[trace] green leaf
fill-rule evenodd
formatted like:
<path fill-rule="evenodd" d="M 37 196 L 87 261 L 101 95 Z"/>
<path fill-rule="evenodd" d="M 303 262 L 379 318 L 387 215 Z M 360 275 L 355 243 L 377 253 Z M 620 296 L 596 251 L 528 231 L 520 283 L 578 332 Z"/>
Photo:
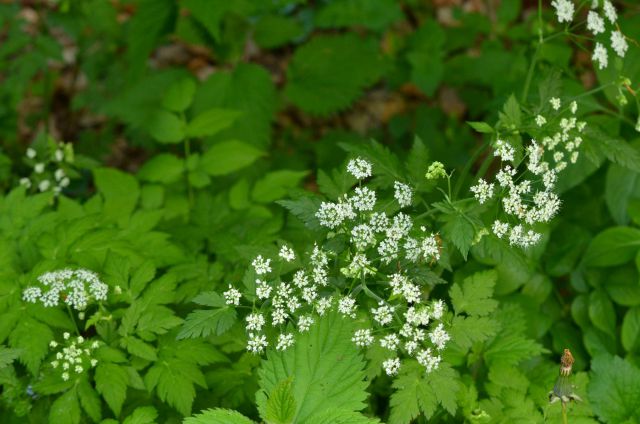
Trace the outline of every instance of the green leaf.
<path fill-rule="evenodd" d="M 299 219 L 311 230 L 316 230 L 320 228 L 319 223 L 315 215 L 319 208 L 321 203 L 321 200 L 313 196 L 305 196 L 292 200 L 280 200 L 275 202 L 282 206 Z"/>
<path fill-rule="evenodd" d="M 616 164 L 611 164 L 608 168 L 606 176 L 605 197 L 607 206 L 615 222 L 620 225 L 626 225 L 629 221 L 629 216 L 627 212 L 627 208 L 634 191 L 639 174 L 635 172 Z"/>
<path fill-rule="evenodd" d="M 161 143 L 168 144 L 173 144 L 182 142 L 185 137 L 185 122 L 172 112 L 161 110 L 154 113 L 147 124 L 147 129 L 152 137 Z"/>
<path fill-rule="evenodd" d="M 264 155 L 263 152 L 249 145 L 239 141 L 232 140 L 216 144 L 206 151 L 202 157 L 200 163 L 200 168 L 207 172 L 209 175 L 216 176 L 229 174 L 250 165 L 260 157 Z"/>
<path fill-rule="evenodd" d="M 446 224 L 442 227 L 442 231 L 445 238 L 453 243 L 460 252 L 464 259 L 467 260 L 468 253 L 472 245 L 475 238 L 475 231 L 476 225 L 472 219 L 463 213 L 456 210 L 456 212 L 445 216 L 446 220 Z"/>
<path fill-rule="evenodd" d="M 185 168 L 184 161 L 174 155 L 165 153 L 155 155 L 142 166 L 138 173 L 138 177 L 142 180 L 152 182 L 164 183 L 166 184 L 175 182 L 179 180 L 184 172 Z"/>
<path fill-rule="evenodd" d="M 181 329 L 177 336 L 178 339 L 206 337 L 212 334 L 221 335 L 228 331 L 235 322 L 237 318 L 236 309 L 229 307 L 206 310 L 196 310 L 192 312 L 187 316 Z"/>
<path fill-rule="evenodd" d="M 441 25 L 433 19 L 426 19 L 415 33 L 410 37 L 410 47 L 406 57 L 410 65 L 410 81 L 413 83 L 428 96 L 433 96 L 444 75 L 443 54 L 443 47 L 445 40 L 445 33 Z"/>
<path fill-rule="evenodd" d="M 232 125 L 235 121 L 235 120 L 243 113 L 235 110 L 213 108 L 200 113 L 188 123 L 186 130 L 187 137 L 200 138 L 200 137 L 211 136 Z"/>
<path fill-rule="evenodd" d="M 111 363 L 107 363 L 99 362 L 96 368 L 95 375 L 95 382 L 97 391 L 101 394 L 115 415 L 119 415 L 126 396 L 127 388 L 129 377 L 128 373 L 124 367 Z"/>
<path fill-rule="evenodd" d="M 264 418 L 267 423 L 272 424 L 289 424 L 293 422 L 296 410 L 296 403 L 292 391 L 292 379 L 290 378 L 279 382 L 274 389 L 269 393 Z"/>
<path fill-rule="evenodd" d="M 226 409 L 209 409 L 193 416 L 184 419 L 183 424 L 255 424 L 255 423 L 238 412 Z"/>
<path fill-rule="evenodd" d="M 133 413 L 124 420 L 123 424 L 155 424 L 158 416 L 157 410 L 154 407 L 148 406 L 136 408 Z"/>
<path fill-rule="evenodd" d="M 20 350 L 16 349 L 7 348 L 3 346 L 0 346 L 0 369 L 1 369 L 12 363 L 15 359 L 19 357 Z"/>
<path fill-rule="evenodd" d="M 19 350 L 19 359 L 27 368 L 31 374 L 36 374 L 42 361 L 49 350 L 49 342 L 54 339 L 54 335 L 48 326 L 37 321 L 27 316 L 19 320 L 9 337 L 9 345 L 13 348 Z"/>
<path fill-rule="evenodd" d="M 589 299 L 589 316 L 595 327 L 615 337 L 616 333 L 616 316 L 613 304 L 604 290 L 599 289 L 591 292 Z"/>
<path fill-rule="evenodd" d="M 105 215 L 119 222 L 124 219 L 128 218 L 134 210 L 138 200 L 140 190 L 137 180 L 131 175 L 115 169 L 109 168 L 99 168 L 93 170 L 96 186 L 98 190 L 104 198 L 104 206 L 103 211 Z"/>
<path fill-rule="evenodd" d="M 308 419 L 306 424 L 380 424 L 379 420 L 375 418 L 369 418 L 360 413 L 346 410 L 334 409 L 329 409 L 312 416 Z"/>
<path fill-rule="evenodd" d="M 80 423 L 81 417 L 80 405 L 79 404 L 75 387 L 74 387 L 56 399 L 51 406 L 49 413 L 49 423 L 72 424 L 76 424 Z"/>
<path fill-rule="evenodd" d="M 494 131 L 493 127 L 491 127 L 488 123 L 480 121 L 467 121 L 467 124 L 471 126 L 475 131 L 482 133 L 493 133 Z"/>
<path fill-rule="evenodd" d="M 351 341 L 353 329 L 352 321 L 343 319 L 334 313 L 318 318 L 318 322 L 309 332 L 297 336 L 294 346 L 283 352 L 269 350 L 259 372 L 259 381 L 262 400 L 258 400 L 259 410 L 265 410 L 265 395 L 271 393 L 282 380 L 293 377 L 292 391 L 296 404 L 295 422 L 305 422 L 312 416 L 331 407 L 354 411 L 364 408 L 367 395 L 366 390 L 367 384 L 364 380 L 364 362 Z"/>
<path fill-rule="evenodd" d="M 292 17 L 288 17 L 277 15 L 267 15 L 260 18 L 255 27 L 254 38 L 256 42 L 260 47 L 269 49 L 278 47 L 284 45 L 303 34 L 304 29 L 298 20 Z"/>
<path fill-rule="evenodd" d="M 476 273 L 464 280 L 461 287 L 457 283 L 453 285 L 450 291 L 451 300 L 456 313 L 457 314 L 464 312 L 470 315 L 484 316 L 489 314 L 497 307 L 498 302 L 491 298 L 497 279 L 497 274 L 495 270 L 490 270 Z"/>
<path fill-rule="evenodd" d="M 605 355 L 598 355 L 592 362 L 592 375 L 588 390 L 589 399 L 594 411 L 603 421 L 612 423 L 635 422 L 640 421 L 640 384 L 640 370 L 628 362 L 616 356 Z"/>
<path fill-rule="evenodd" d="M 324 7 L 320 8 L 315 18 L 316 27 L 325 28 L 337 28 L 354 26 L 367 28 L 376 31 L 381 31 L 402 18 L 402 11 L 400 5 L 393 0 L 378 0 L 374 1 L 366 0 L 343 0 L 341 1 L 325 3 Z"/>
<path fill-rule="evenodd" d="M 482 317 L 474 316 L 468 317 L 456 316 L 453 320 L 450 331 L 452 341 L 466 351 L 475 343 L 485 341 L 496 334 L 498 327 L 495 321 L 487 317 Z"/>
<path fill-rule="evenodd" d="M 521 127 L 521 111 L 520 106 L 515 96 L 516 95 L 511 94 L 506 103 L 504 104 L 502 112 L 499 112 L 500 123 L 505 127 L 509 129 L 513 129 Z"/>
<path fill-rule="evenodd" d="M 621 339 L 623 347 L 629 352 L 636 352 L 640 350 L 640 307 L 635 307 L 629 309 L 626 313 L 623 320 L 621 331 Z"/>
<path fill-rule="evenodd" d="M 191 105 L 196 89 L 196 83 L 190 78 L 185 78 L 175 82 L 168 87 L 162 102 L 163 107 L 175 112 L 183 112 Z"/>
<path fill-rule="evenodd" d="M 583 258 L 584 265 L 595 267 L 606 267 L 620 265 L 630 261 L 635 257 L 640 247 L 640 230 L 635 228 L 627 227 L 613 227 L 605 230 L 600 233 L 593 238 Z"/>
<path fill-rule="evenodd" d="M 95 422 L 99 422 L 102 416 L 101 405 L 101 401 L 99 395 L 89 382 L 87 378 L 81 378 L 77 387 L 77 391 L 81 406 L 90 418 Z"/>
<path fill-rule="evenodd" d="M 362 94 L 363 89 L 374 83 L 381 77 L 385 70 L 384 62 L 379 52 L 377 42 L 373 39 L 363 39 L 354 34 L 349 33 L 342 35 L 326 35 L 318 36 L 296 50 L 287 70 L 287 85 L 284 93 L 296 105 L 306 112 L 323 115 L 339 111 L 347 107 Z"/>
<path fill-rule="evenodd" d="M 128 336 L 122 339 L 122 343 L 126 346 L 127 351 L 131 354 L 150 361 L 154 361 L 158 359 L 154 347 L 133 336 Z"/>
<path fill-rule="evenodd" d="M 309 171 L 277 170 L 268 173 L 255 183 L 252 192 L 252 199 L 259 203 L 270 203 L 281 198 L 285 197 L 289 190 L 299 185 L 302 180 L 309 174 Z"/>
<path fill-rule="evenodd" d="M 507 333 L 498 335 L 487 347 L 484 353 L 484 357 L 489 367 L 495 364 L 506 365 L 517 365 L 523 360 L 538 356 L 544 352 L 544 348 L 533 340 L 527 338 L 520 334 Z"/>

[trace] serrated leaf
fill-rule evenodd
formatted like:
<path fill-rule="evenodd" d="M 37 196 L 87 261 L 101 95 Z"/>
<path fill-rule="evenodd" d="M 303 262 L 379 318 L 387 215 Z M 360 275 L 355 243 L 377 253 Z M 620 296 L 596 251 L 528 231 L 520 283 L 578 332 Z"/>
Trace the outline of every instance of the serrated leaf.
<path fill-rule="evenodd" d="M 151 367 L 144 378 L 145 384 L 150 392 L 155 389 L 160 400 L 166 402 L 183 415 L 189 415 L 191 411 L 191 407 L 196 394 L 194 383 L 205 387 L 205 381 L 201 371 L 193 362 L 185 361 L 175 357 L 171 358 L 165 358 Z"/>
<path fill-rule="evenodd" d="M 488 340 L 492 336 L 496 334 L 498 327 L 496 322 L 487 317 L 483 317 L 473 316 L 469 317 L 455 316 L 449 331 L 453 342 L 459 346 L 465 351 L 469 349 L 474 343 Z"/>
<path fill-rule="evenodd" d="M 78 382 L 77 391 L 81 406 L 88 416 L 95 422 L 99 422 L 102 416 L 101 407 L 101 401 L 98 394 L 85 377 Z"/>
<path fill-rule="evenodd" d="M 252 421 L 238 412 L 226 409 L 210 409 L 190 417 L 184 419 L 183 424 L 256 424 Z"/>
<path fill-rule="evenodd" d="M 192 312 L 187 316 L 181 329 L 177 337 L 179 339 L 203 337 L 207 337 L 212 334 L 219 335 L 224 333 L 235 323 L 237 314 L 235 308 L 226 307 L 217 309 L 201 310 L 196 310 Z"/>
<path fill-rule="evenodd" d="M 282 206 L 303 222 L 309 229 L 316 230 L 320 228 L 319 222 L 315 215 L 319 208 L 322 200 L 312 196 L 305 196 L 292 200 L 284 200 L 276 201 L 276 203 Z"/>
<path fill-rule="evenodd" d="M 101 168 L 93 170 L 96 186 L 98 190 L 104 198 L 103 214 L 119 222 L 129 217 L 133 211 L 138 201 L 140 189 L 138 181 L 130 174 L 111 168 Z"/>
<path fill-rule="evenodd" d="M 265 154 L 261 150 L 242 142 L 234 140 L 214 144 L 210 149 L 205 152 L 200 161 L 200 168 L 212 176 L 226 175 L 248 166 Z"/>
<path fill-rule="evenodd" d="M 456 313 L 457 314 L 464 312 L 470 315 L 484 316 L 492 312 L 497 307 L 498 302 L 491 298 L 497 279 L 497 274 L 494 270 L 490 270 L 476 273 L 464 280 L 461 288 L 458 284 L 454 284 L 450 291 L 451 300 Z"/>
<path fill-rule="evenodd" d="M 99 362 L 96 368 L 95 377 L 96 389 L 103 397 L 116 416 L 119 415 L 126 396 L 127 388 L 127 383 L 129 379 L 128 373 L 124 367 L 111 363 L 105 363 Z"/>
<path fill-rule="evenodd" d="M 122 339 L 122 343 L 126 346 L 127 351 L 131 354 L 150 361 L 154 361 L 157 360 L 157 355 L 154 347 L 133 336 L 129 336 Z"/>
<path fill-rule="evenodd" d="M 403 168 L 397 156 L 390 151 L 388 147 L 372 139 L 369 143 L 361 143 L 357 144 L 345 143 L 339 143 L 340 147 L 349 152 L 362 157 L 372 162 L 374 175 L 382 174 L 386 178 L 386 182 L 390 185 L 396 180 L 404 180 L 403 175 Z"/>
<path fill-rule="evenodd" d="M 72 424 L 76 424 L 80 423 L 81 415 L 80 406 L 79 404 L 75 387 L 74 387 L 56 399 L 51 406 L 49 413 L 49 423 Z"/>
<path fill-rule="evenodd" d="M 29 372 L 35 375 L 41 363 L 49 349 L 49 343 L 54 337 L 53 333 L 49 327 L 29 317 L 22 318 L 13 330 L 9 337 L 9 345 L 20 351 L 19 359 L 27 368 Z"/>
<path fill-rule="evenodd" d="M 544 352 L 544 348 L 539 344 L 533 340 L 527 338 L 520 334 L 506 333 L 508 334 L 501 334 L 494 339 L 487 347 L 484 353 L 484 358 L 490 368 L 493 364 L 510 365 L 516 365 L 523 360 L 540 355 Z"/>
<path fill-rule="evenodd" d="M 380 424 L 379 420 L 375 418 L 370 418 L 360 413 L 346 410 L 334 409 L 330 409 L 319 413 L 309 418 L 306 424 Z"/>
<path fill-rule="evenodd" d="M 296 410 L 296 404 L 292 390 L 292 379 L 290 378 L 279 382 L 274 389 L 270 392 L 267 400 L 264 418 L 267 423 L 272 424 L 288 424 L 292 423 Z"/>
<path fill-rule="evenodd" d="M 213 108 L 200 113 L 189 122 L 186 128 L 186 136 L 197 138 L 214 135 L 222 130 L 231 126 L 242 113 L 235 110 Z"/>
<path fill-rule="evenodd" d="M 296 403 L 294 422 L 304 422 L 315 414 L 330 408 L 339 408 L 354 411 L 362 409 L 367 396 L 366 389 L 367 384 L 364 380 L 364 361 L 351 341 L 353 324 L 333 313 L 319 319 L 309 332 L 296 336 L 295 345 L 284 352 L 269 350 L 259 372 L 259 382 L 263 398 L 257 402 L 260 410 L 265 410 L 264 394 L 272 392 L 279 382 L 293 376 L 292 390 Z"/>
<path fill-rule="evenodd" d="M 1 369 L 12 363 L 20 354 L 20 350 L 16 349 L 7 348 L 4 346 L 0 346 L 0 369 Z"/>
<path fill-rule="evenodd" d="M 443 236 L 454 244 L 466 261 L 468 253 L 473 243 L 475 236 L 475 225 L 468 217 L 461 213 L 457 212 L 446 217 L 448 222 L 442 227 Z"/>
<path fill-rule="evenodd" d="M 148 406 L 136 408 L 133 413 L 124 420 L 123 424 L 151 424 L 155 423 L 158 416 L 157 410 L 154 407 Z"/>
<path fill-rule="evenodd" d="M 376 42 L 372 39 L 363 39 L 352 33 L 341 35 L 328 35 L 318 36 L 296 50 L 287 70 L 287 85 L 284 93 L 295 104 L 306 112 L 323 115 L 339 111 L 347 107 L 361 94 L 363 89 L 377 81 L 383 74 L 385 67 Z"/>
<path fill-rule="evenodd" d="M 309 173 L 308 171 L 279 170 L 268 173 L 256 182 L 253 188 L 252 193 L 253 200 L 259 203 L 270 203 L 281 198 L 285 197 L 289 190 L 299 185 L 300 183 Z"/>
<path fill-rule="evenodd" d="M 635 422 L 640 421 L 640 384 L 640 370 L 628 362 L 616 356 L 599 355 L 592 362 L 592 375 L 588 390 L 589 398 L 594 411 L 603 421 L 612 423 Z"/>

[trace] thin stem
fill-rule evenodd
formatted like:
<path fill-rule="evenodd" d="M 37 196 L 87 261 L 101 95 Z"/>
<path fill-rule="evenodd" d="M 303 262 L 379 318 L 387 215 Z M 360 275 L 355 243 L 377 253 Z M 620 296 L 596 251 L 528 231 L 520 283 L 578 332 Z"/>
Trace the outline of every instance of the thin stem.
<path fill-rule="evenodd" d="M 66 308 L 69 315 L 74 325 L 75 331 L 77 336 L 79 336 L 81 335 L 77 324 L 72 311 L 69 305 L 70 304 L 66 304 Z"/>
<path fill-rule="evenodd" d="M 562 412 L 563 424 L 568 424 L 568 420 L 566 408 L 566 405 L 563 401 L 562 403 Z"/>

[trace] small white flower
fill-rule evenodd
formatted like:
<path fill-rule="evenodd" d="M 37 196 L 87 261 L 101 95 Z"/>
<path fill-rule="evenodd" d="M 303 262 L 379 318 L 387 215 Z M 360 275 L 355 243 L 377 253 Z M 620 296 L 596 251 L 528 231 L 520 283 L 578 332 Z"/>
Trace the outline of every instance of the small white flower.
<path fill-rule="evenodd" d="M 422 240 L 421 247 L 423 258 L 428 261 L 438 261 L 440 258 L 440 247 L 437 238 L 435 234 L 431 234 L 427 236 Z"/>
<path fill-rule="evenodd" d="M 608 0 L 605 0 L 603 6 L 605 15 L 609 21 L 614 25 L 617 20 L 617 13 L 615 8 L 612 3 Z"/>
<path fill-rule="evenodd" d="M 500 157 L 502 161 L 513 161 L 514 159 L 515 150 L 510 144 L 503 140 L 497 139 L 495 145 L 494 157 Z"/>
<path fill-rule="evenodd" d="M 37 163 L 34 165 L 34 169 L 35 173 L 40 174 L 44 172 L 45 168 L 45 164 L 43 163 Z"/>
<path fill-rule="evenodd" d="M 355 245 L 356 249 L 361 251 L 366 249 L 367 247 L 375 244 L 376 240 L 374 231 L 370 225 L 366 224 L 361 224 L 352 228 L 351 233 L 351 242 Z"/>
<path fill-rule="evenodd" d="M 68 332 L 64 332 L 63 335 L 64 340 L 68 340 L 70 337 L 70 333 Z"/>
<path fill-rule="evenodd" d="M 315 322 L 312 316 L 308 315 L 306 316 L 300 316 L 298 320 L 298 330 L 302 333 L 308 331 L 312 324 Z"/>
<path fill-rule="evenodd" d="M 559 98 L 555 97 L 554 97 L 549 100 L 549 101 L 553 109 L 557 111 L 558 110 L 560 109 L 561 105 L 561 101 Z"/>
<path fill-rule="evenodd" d="M 628 44 L 623 34 L 619 31 L 611 31 L 611 44 L 613 49 L 620 57 L 624 57 L 628 48 Z"/>
<path fill-rule="evenodd" d="M 494 183 L 487 183 L 484 179 L 480 178 L 477 184 L 469 189 L 474 193 L 474 197 L 477 199 L 480 204 L 484 203 L 492 197 L 494 193 Z"/>
<path fill-rule="evenodd" d="M 378 233 L 386 232 L 389 225 L 389 219 L 384 212 L 376 212 L 371 215 L 370 222 L 369 224 L 374 231 Z"/>
<path fill-rule="evenodd" d="M 358 329 L 354 334 L 352 338 L 352 342 L 354 342 L 357 346 L 362 347 L 366 347 L 370 345 L 374 342 L 374 338 L 371 334 L 371 329 Z"/>
<path fill-rule="evenodd" d="M 61 376 L 64 381 L 68 381 L 69 379 L 69 373 L 67 372 L 63 372 Z"/>
<path fill-rule="evenodd" d="M 374 320 L 383 326 L 388 324 L 393 321 L 393 313 L 395 308 L 392 306 L 385 305 L 383 301 L 379 301 L 379 308 L 372 308 L 372 312 Z"/>
<path fill-rule="evenodd" d="M 326 312 L 326 311 L 330 309 L 332 305 L 333 299 L 332 297 L 325 297 L 318 300 L 315 305 L 316 312 L 321 316 L 323 316 Z"/>
<path fill-rule="evenodd" d="M 557 19 L 559 23 L 566 22 L 572 22 L 575 9 L 572 0 L 554 0 L 550 3 L 556 10 Z"/>
<path fill-rule="evenodd" d="M 397 349 L 400 343 L 400 340 L 397 335 L 393 334 L 390 334 L 380 339 L 380 345 L 384 348 L 394 351 Z"/>
<path fill-rule="evenodd" d="M 26 151 L 26 155 L 29 159 L 33 159 L 35 158 L 37 154 L 36 150 L 32 148 L 28 148 Z"/>
<path fill-rule="evenodd" d="M 266 338 L 266 336 L 258 334 L 250 333 L 247 344 L 247 351 L 254 353 L 262 353 L 268 345 Z"/>
<path fill-rule="evenodd" d="M 97 359 L 91 359 L 90 361 L 91 367 L 95 367 L 97 365 L 98 361 Z"/>
<path fill-rule="evenodd" d="M 294 339 L 293 334 L 289 333 L 283 333 L 278 336 L 277 346 L 276 344 L 276 349 L 280 351 L 283 351 L 287 349 L 294 344 Z"/>
<path fill-rule="evenodd" d="M 603 18 L 595 11 L 591 10 L 588 14 L 587 21 L 587 29 L 591 31 L 595 35 L 596 35 L 605 31 L 605 23 Z"/>
<path fill-rule="evenodd" d="M 386 374 L 390 376 L 396 376 L 400 368 L 400 362 L 399 358 L 391 358 L 393 359 L 388 359 L 384 361 L 382 365 L 384 369 Z"/>
<path fill-rule="evenodd" d="M 259 299 L 267 299 L 269 298 L 272 291 L 272 287 L 266 282 L 262 280 L 258 279 L 256 279 L 256 295 L 257 295 Z"/>
<path fill-rule="evenodd" d="M 371 211 L 375 207 L 376 199 L 376 192 L 366 187 L 356 187 L 354 191 L 355 191 L 355 195 L 350 199 L 351 204 L 354 209 L 360 211 Z"/>
<path fill-rule="evenodd" d="M 50 188 L 51 184 L 49 180 L 47 179 L 43 180 L 38 184 L 38 187 L 39 191 L 43 192 L 48 190 Z"/>
<path fill-rule="evenodd" d="M 429 337 L 431 341 L 436 347 L 438 350 L 442 350 L 445 346 L 446 342 L 450 340 L 450 336 L 444 329 L 443 324 L 439 324 L 433 331 L 429 333 Z"/>
<path fill-rule="evenodd" d="M 80 374 L 81 373 L 84 371 L 83 367 L 80 365 L 76 365 L 74 369 L 76 373 Z"/>
<path fill-rule="evenodd" d="M 547 122 L 545 117 L 541 115 L 537 115 L 535 119 L 537 126 L 541 127 L 547 123 L 545 122 Z"/>
<path fill-rule="evenodd" d="M 289 247 L 285 245 L 283 245 L 280 250 L 279 255 L 281 258 L 287 262 L 292 262 L 295 258 L 295 254 L 293 250 Z"/>
<path fill-rule="evenodd" d="M 350 160 L 347 166 L 347 171 L 353 175 L 356 179 L 361 180 L 370 177 L 372 173 L 372 165 L 367 161 L 359 157 L 354 159 Z"/>
<path fill-rule="evenodd" d="M 498 238 L 502 238 L 509 230 L 509 226 L 508 223 L 504 223 L 498 220 L 495 220 L 492 229 L 494 233 Z"/>
<path fill-rule="evenodd" d="M 605 69 L 608 65 L 608 54 L 606 48 L 600 43 L 596 43 L 592 57 L 593 61 L 598 64 L 599 69 Z"/>
<path fill-rule="evenodd" d="M 246 318 L 247 326 L 246 324 L 246 329 L 249 331 L 253 330 L 256 331 L 260 331 L 264 325 L 265 324 L 265 320 L 263 315 L 258 313 L 251 313 L 253 314 L 249 314 Z"/>
<path fill-rule="evenodd" d="M 271 272 L 271 268 L 270 265 L 271 259 L 266 259 L 261 256 L 262 255 L 258 255 L 252 262 L 252 266 L 253 266 L 257 275 L 262 275 Z"/>
<path fill-rule="evenodd" d="M 410 186 L 397 181 L 394 184 L 394 197 L 398 202 L 401 207 L 406 207 L 411 205 L 413 192 Z"/>
<path fill-rule="evenodd" d="M 54 157 L 56 161 L 61 162 L 64 158 L 64 153 L 62 150 L 58 149 L 57 149 L 54 154 Z"/>
<path fill-rule="evenodd" d="M 354 299 L 348 296 L 345 296 L 339 300 L 338 305 L 338 312 L 342 314 L 350 317 L 355 319 L 355 311 L 357 307 Z"/>
<path fill-rule="evenodd" d="M 63 177 L 59 183 L 59 186 L 63 188 L 66 187 L 70 184 L 70 179 L 68 177 Z"/>
<path fill-rule="evenodd" d="M 431 348 L 418 352 L 416 358 L 419 363 L 425 367 L 427 374 L 438 368 L 442 357 L 432 355 Z"/>
<path fill-rule="evenodd" d="M 223 296 L 224 296 L 226 304 L 238 306 L 240 301 L 241 295 L 241 293 L 231 285 L 229 285 L 229 290 L 223 292 Z"/>
<path fill-rule="evenodd" d="M 437 320 L 438 320 L 442 318 L 444 312 L 444 308 L 445 304 L 442 300 L 438 300 L 433 303 L 431 312 L 430 316 Z"/>

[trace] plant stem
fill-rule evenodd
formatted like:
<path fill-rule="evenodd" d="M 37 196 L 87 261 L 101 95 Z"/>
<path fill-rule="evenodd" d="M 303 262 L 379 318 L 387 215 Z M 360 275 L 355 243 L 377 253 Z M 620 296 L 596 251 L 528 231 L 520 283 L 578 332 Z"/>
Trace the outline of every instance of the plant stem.
<path fill-rule="evenodd" d="M 77 324 L 73 315 L 73 313 L 69 305 L 67 303 L 66 305 L 67 311 L 74 325 L 75 331 L 77 336 L 79 336 L 81 335 Z"/>
<path fill-rule="evenodd" d="M 562 412 L 563 424 L 568 424 L 568 420 L 566 408 L 566 405 L 563 401 L 562 403 Z"/>
<path fill-rule="evenodd" d="M 539 38 L 538 43 L 530 64 L 527 74 L 521 98 L 521 102 L 525 103 L 529 93 L 530 88 L 534 70 L 537 63 L 538 58 L 541 46 L 543 45 L 544 41 L 543 31 L 542 27 L 543 23 L 542 18 L 542 0 L 538 0 L 538 26 Z"/>
<path fill-rule="evenodd" d="M 191 154 L 190 151 L 190 142 L 189 138 L 185 138 L 184 142 L 185 160 L 185 176 L 187 185 L 188 193 L 189 205 L 193 207 L 194 201 L 193 189 L 190 183 L 189 178 L 188 161 Z"/>

